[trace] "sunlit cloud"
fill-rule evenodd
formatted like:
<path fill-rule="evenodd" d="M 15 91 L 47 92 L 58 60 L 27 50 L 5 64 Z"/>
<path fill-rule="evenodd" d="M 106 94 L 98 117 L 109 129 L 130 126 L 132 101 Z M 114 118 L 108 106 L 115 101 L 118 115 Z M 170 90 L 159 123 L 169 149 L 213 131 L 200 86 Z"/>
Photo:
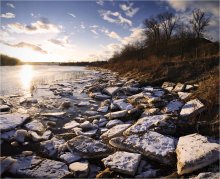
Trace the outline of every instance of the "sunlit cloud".
<path fill-rule="evenodd" d="M 123 10 L 127 17 L 128 16 L 129 17 L 133 17 L 139 10 L 140 9 L 136 7 L 136 8 L 133 7 L 134 3 L 130 3 L 126 4 L 120 4 L 120 8 Z"/>
<path fill-rule="evenodd" d="M 66 13 L 69 15 L 74 18 L 76 18 L 75 14 L 71 13 Z"/>
<path fill-rule="evenodd" d="M 73 46 L 69 41 L 69 37 L 67 36 L 62 37 L 64 38 L 59 38 L 49 39 L 48 41 L 54 44 L 64 47 Z"/>
<path fill-rule="evenodd" d="M 10 3 L 5 4 L 9 7 L 13 8 L 14 10 L 15 8 L 14 4 Z"/>
<path fill-rule="evenodd" d="M 48 53 L 40 47 L 36 45 L 24 42 L 19 42 L 21 43 L 14 44 L 4 43 L 4 44 L 12 47 L 23 48 L 28 48 L 41 53 L 46 54 Z"/>
<path fill-rule="evenodd" d="M 30 24 L 30 25 L 18 23 L 19 22 L 9 24 L 7 25 L 10 32 L 21 33 L 31 34 L 42 33 L 59 33 L 62 26 L 58 26 L 49 22 L 49 20 L 45 18 L 41 18 L 41 19 L 35 22 Z"/>
<path fill-rule="evenodd" d="M 128 36 L 123 38 L 122 41 L 123 44 L 132 44 L 136 42 L 145 40 L 146 37 L 144 33 L 144 29 L 139 27 L 135 28 L 133 28 L 130 30 L 131 32 L 132 33 Z"/>
<path fill-rule="evenodd" d="M 123 17 L 119 12 L 113 12 L 109 10 L 105 11 L 107 10 L 100 10 L 99 12 L 101 17 L 105 20 L 111 23 L 114 23 L 119 24 L 125 26 L 132 26 L 132 21 L 128 19 Z"/>
<path fill-rule="evenodd" d="M 15 14 L 8 12 L 4 14 L 0 14 L 2 15 L 0 17 L 3 18 L 8 19 L 15 18 Z"/>

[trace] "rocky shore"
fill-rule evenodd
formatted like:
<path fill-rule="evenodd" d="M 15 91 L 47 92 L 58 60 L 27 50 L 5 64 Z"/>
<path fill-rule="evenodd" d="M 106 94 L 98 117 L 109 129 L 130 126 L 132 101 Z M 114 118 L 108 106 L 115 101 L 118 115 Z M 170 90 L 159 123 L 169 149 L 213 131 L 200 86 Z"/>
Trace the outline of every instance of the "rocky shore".
<path fill-rule="evenodd" d="M 67 82 L 39 85 L 34 89 L 31 97 L 19 96 L 20 95 L 2 96 L 0 100 L 1 158 L 1 178 L 11 177 L 42 178 L 159 178 L 163 177 L 170 178 L 219 178 L 219 158 L 220 150 L 219 139 L 212 136 L 205 136 L 199 133 L 198 120 L 206 108 L 202 101 L 191 97 L 197 88 L 198 84 L 188 84 L 165 82 L 160 86 L 144 86 L 132 79 L 120 78 L 118 74 L 113 72 L 99 70 L 101 71 L 90 71 L 86 76 L 71 82 Z"/>

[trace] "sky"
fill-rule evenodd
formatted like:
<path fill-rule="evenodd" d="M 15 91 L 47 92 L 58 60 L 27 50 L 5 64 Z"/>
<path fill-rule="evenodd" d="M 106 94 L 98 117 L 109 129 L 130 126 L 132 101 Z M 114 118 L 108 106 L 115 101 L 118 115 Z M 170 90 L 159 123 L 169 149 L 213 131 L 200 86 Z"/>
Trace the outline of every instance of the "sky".
<path fill-rule="evenodd" d="M 79 1 L 74 0 L 62 1 L 55 0 L 41 1 L 7 1 L 3 0 L 1 3 L 0 53 L 15 57 L 25 61 L 39 62 L 90 61 L 101 61 L 109 59 L 113 54 L 121 49 L 124 45 L 145 39 L 142 23 L 145 19 L 163 12 L 169 11 L 181 17 L 180 20 L 184 23 L 188 22 L 192 15 L 191 11 L 196 8 L 200 8 L 208 13 L 212 16 L 207 35 L 208 38 L 214 41 L 219 40 L 219 1 L 194 1 L 172 0 L 144 1 L 125 1 L 111 0 L 107 1 L 101 0 Z"/>

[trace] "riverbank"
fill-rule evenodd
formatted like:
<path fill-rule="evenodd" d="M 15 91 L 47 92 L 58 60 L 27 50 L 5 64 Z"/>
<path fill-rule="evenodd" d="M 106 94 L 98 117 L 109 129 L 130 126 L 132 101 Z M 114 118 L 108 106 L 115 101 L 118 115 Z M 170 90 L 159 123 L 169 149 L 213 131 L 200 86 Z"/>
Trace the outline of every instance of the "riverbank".
<path fill-rule="evenodd" d="M 160 86 L 141 83 L 129 77 L 122 77 L 117 73 L 106 70 L 92 71 L 86 76 L 71 82 L 67 81 L 48 85 L 39 85 L 34 89 L 32 97 L 16 96 L 1 96 L 1 155 L 2 177 L 24 177 L 49 178 L 76 177 L 91 178 L 136 177 L 141 178 L 178 177 L 215 176 L 219 176 L 219 168 L 218 161 L 220 146 L 215 135 L 207 136 L 202 132 L 200 117 L 204 114 L 208 106 L 195 96 L 202 84 L 198 83 L 176 83 L 164 81 Z"/>

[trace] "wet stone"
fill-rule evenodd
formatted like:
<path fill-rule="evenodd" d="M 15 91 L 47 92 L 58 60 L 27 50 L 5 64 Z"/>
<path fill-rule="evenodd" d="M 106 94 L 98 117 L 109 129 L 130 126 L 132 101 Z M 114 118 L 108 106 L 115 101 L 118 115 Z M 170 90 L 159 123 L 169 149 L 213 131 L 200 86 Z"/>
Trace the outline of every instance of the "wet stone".
<path fill-rule="evenodd" d="M 133 176 L 134 175 L 135 175 L 138 165 L 141 159 L 141 155 L 140 154 L 125 152 L 124 152 L 119 151 L 103 159 L 102 160 L 105 166 L 110 168 L 112 170 L 117 172 L 122 173 Z"/>
<path fill-rule="evenodd" d="M 101 157 L 109 155 L 112 151 L 112 149 L 108 146 L 100 141 L 92 139 L 92 138 L 80 135 L 68 141 L 67 142 L 67 146 L 70 152 L 75 153 L 79 154 L 82 158 L 94 158 Z"/>
<path fill-rule="evenodd" d="M 1 132 L 8 131 L 15 128 L 16 127 L 22 125 L 29 117 L 29 115 L 25 114 L 11 113 L 13 114 L 6 114 L 0 115 L 0 128 Z"/>

